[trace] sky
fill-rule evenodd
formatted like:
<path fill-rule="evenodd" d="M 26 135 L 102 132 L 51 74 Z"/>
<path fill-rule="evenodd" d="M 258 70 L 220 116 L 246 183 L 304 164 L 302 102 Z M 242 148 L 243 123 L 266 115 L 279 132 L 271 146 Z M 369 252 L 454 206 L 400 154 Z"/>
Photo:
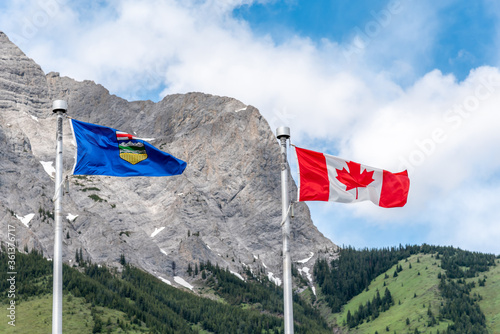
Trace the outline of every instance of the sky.
<path fill-rule="evenodd" d="M 44 0 L 9 0 L 0 2 L 0 29 L 46 72 L 54 71 L 77 80 L 93 80 L 128 101 L 149 99 L 155 102 L 170 94 L 196 91 L 234 98 L 258 108 L 273 130 L 280 126 L 290 126 L 292 144 L 394 172 L 408 170 L 411 183 L 407 206 L 385 210 L 369 202 L 350 204 L 326 202 L 308 202 L 314 223 L 323 234 L 339 245 L 350 245 L 358 248 L 387 247 L 408 244 L 450 245 L 468 250 L 500 254 L 500 130 L 500 2 L 493 0 L 356 0 L 284 0 L 114 0 L 104 1 Z M 295 180 L 297 167 L 291 149 L 289 159 Z"/>

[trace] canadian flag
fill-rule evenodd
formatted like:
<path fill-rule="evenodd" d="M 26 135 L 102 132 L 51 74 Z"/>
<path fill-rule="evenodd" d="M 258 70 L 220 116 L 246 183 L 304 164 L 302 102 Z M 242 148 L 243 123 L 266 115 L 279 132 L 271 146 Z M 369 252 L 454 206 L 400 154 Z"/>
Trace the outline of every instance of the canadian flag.
<path fill-rule="evenodd" d="M 296 147 L 296 155 L 298 160 L 299 176 L 299 184 L 298 201 L 330 201 L 346 203 L 350 203 L 369 200 L 379 206 L 387 208 L 394 207 L 401 207 L 406 204 L 409 190 L 409 180 L 407 172 L 394 173 L 360 164 L 352 161 L 347 161 L 337 157 L 313 151 Z"/>

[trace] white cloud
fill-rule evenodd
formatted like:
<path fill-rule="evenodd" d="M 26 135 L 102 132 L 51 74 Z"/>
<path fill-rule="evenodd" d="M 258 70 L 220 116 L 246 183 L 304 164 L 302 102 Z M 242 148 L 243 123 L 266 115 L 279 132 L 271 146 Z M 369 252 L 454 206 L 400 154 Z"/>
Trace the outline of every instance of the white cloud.
<path fill-rule="evenodd" d="M 353 214 L 386 225 L 400 220 L 403 224 L 425 222 L 429 231 L 428 239 L 440 244 L 444 242 L 458 246 L 499 253 L 497 244 L 498 234 L 497 222 L 499 217 L 493 212 L 500 190 L 497 180 L 500 169 L 500 159 L 497 153 L 500 136 L 497 127 L 500 122 L 498 107 L 500 100 L 500 73 L 497 68 L 483 67 L 473 71 L 465 81 L 459 83 L 450 76 L 444 76 L 438 71 L 431 72 L 417 82 L 398 98 L 374 110 L 374 116 L 370 121 L 355 129 L 349 143 L 341 148 L 340 155 L 363 161 L 367 164 L 397 171 L 404 167 L 409 169 L 411 183 L 409 200 L 405 209 L 385 210 L 372 206 L 348 206 Z"/>
<path fill-rule="evenodd" d="M 489 184 L 500 169 L 500 160 L 495 153 L 500 140 L 498 104 L 500 97 L 500 75 L 497 68 L 485 67 L 475 69 L 462 83 L 436 70 L 419 77 L 424 59 L 435 42 L 440 10 L 449 3 L 401 1 L 401 7 L 384 20 L 377 17 L 352 31 L 372 31 L 354 59 L 347 58 L 345 52 L 355 41 L 354 37 L 343 44 L 327 40 L 317 43 L 294 35 L 278 46 L 270 36 L 254 36 L 247 23 L 231 18 L 231 9 L 252 0 L 200 1 L 112 1 L 100 6 L 86 7 L 82 4 L 60 0 L 17 1 L 0 15 L 4 31 L 47 71 L 56 71 L 79 80 L 89 79 L 101 84 L 114 93 L 129 99 L 137 99 L 152 91 L 165 94 L 195 91 L 234 97 L 259 108 L 272 127 L 284 125 L 291 126 L 293 143 L 306 145 L 314 141 L 317 150 L 328 148 L 330 152 L 372 166 L 397 171 L 404 165 L 410 169 L 411 185 L 409 204 L 404 209 L 384 210 L 371 205 L 349 206 L 342 211 L 384 226 L 401 222 L 425 225 L 432 235 L 436 231 L 436 243 L 445 240 L 453 244 L 500 253 L 494 241 L 498 240 L 496 216 L 487 212 L 494 206 L 495 188 Z M 469 228 L 478 214 L 482 219 L 482 230 L 492 233 L 471 233 Z M 470 189 L 485 189 L 468 198 Z M 461 233 L 470 233 L 466 243 Z M 435 203 L 447 203 L 442 208 Z M 490 208 L 480 203 L 492 203 Z"/>
<path fill-rule="evenodd" d="M 431 225 L 431 236 L 430 240 L 435 243 L 443 244 L 458 245 L 463 248 L 496 253 L 498 254 L 498 241 L 500 237 L 500 227 L 497 223 L 500 219 L 500 214 L 494 209 L 498 204 L 498 195 L 500 191 L 500 185 L 497 179 L 496 181 L 489 180 L 491 184 L 483 183 L 479 184 L 471 180 L 465 184 L 463 188 L 450 194 L 439 203 L 434 204 L 433 212 L 440 218 L 440 224 Z"/>

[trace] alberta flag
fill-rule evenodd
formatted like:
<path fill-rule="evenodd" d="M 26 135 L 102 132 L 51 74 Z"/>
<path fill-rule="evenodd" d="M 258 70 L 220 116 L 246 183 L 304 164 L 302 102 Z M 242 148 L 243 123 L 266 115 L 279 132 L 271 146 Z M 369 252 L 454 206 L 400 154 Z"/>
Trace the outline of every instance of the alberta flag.
<path fill-rule="evenodd" d="M 73 169 L 73 175 L 101 175 L 125 177 L 136 176 L 169 176 L 182 174 L 186 166 L 186 162 L 156 148 L 147 142 L 127 133 L 112 128 L 70 119 L 70 122 L 77 148 L 75 165 Z"/>
<path fill-rule="evenodd" d="M 296 155 L 298 160 L 299 174 L 299 184 L 298 201 L 330 201 L 346 203 L 350 203 L 368 200 L 379 206 L 387 208 L 405 206 L 409 191 L 409 180 L 407 172 L 393 173 L 329 155 L 296 147 Z"/>

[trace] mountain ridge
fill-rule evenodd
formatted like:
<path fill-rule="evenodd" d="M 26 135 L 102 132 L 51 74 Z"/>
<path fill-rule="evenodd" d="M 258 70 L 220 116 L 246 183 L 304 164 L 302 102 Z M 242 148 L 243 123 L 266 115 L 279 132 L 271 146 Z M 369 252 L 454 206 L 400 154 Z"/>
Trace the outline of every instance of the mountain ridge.
<path fill-rule="evenodd" d="M 63 99 L 68 102 L 67 116 L 88 122 L 108 126 L 144 137 L 154 137 L 153 145 L 187 162 L 188 166 L 182 176 L 163 178 L 117 178 L 93 176 L 70 177 L 70 193 L 63 198 L 64 222 L 63 261 L 71 265 L 75 260 L 75 252 L 82 250 L 83 258 L 118 268 L 120 255 L 125 254 L 129 262 L 157 276 L 163 276 L 173 281 L 175 266 L 178 272 L 185 272 L 187 265 L 209 260 L 242 275 L 246 269 L 263 270 L 278 283 L 281 276 L 281 206 L 279 164 L 279 146 L 269 125 L 256 108 L 231 98 L 199 93 L 169 95 L 157 103 L 149 101 L 128 101 L 111 94 L 105 87 L 88 80 L 79 82 L 54 72 L 45 74 L 39 65 L 29 58 L 0 32 L 1 57 L 0 64 L 0 148 L 7 156 L 1 163 L 0 186 L 11 191 L 0 194 L 0 220 L 16 226 L 16 240 L 20 248 L 38 249 L 50 258 L 53 251 L 53 181 L 50 174 L 55 156 L 55 119 L 51 110 L 52 100 Z M 292 261 L 310 258 L 309 264 L 295 263 L 301 268 L 312 264 L 318 254 L 333 258 L 338 247 L 313 226 L 306 203 L 297 203 L 292 224 Z M 75 151 L 69 127 L 65 121 L 63 134 L 64 146 L 63 163 L 66 174 L 72 169 Z M 7 241 L 6 231 L 0 231 L 0 240 Z M 297 191 L 292 181 L 291 195 Z"/>

